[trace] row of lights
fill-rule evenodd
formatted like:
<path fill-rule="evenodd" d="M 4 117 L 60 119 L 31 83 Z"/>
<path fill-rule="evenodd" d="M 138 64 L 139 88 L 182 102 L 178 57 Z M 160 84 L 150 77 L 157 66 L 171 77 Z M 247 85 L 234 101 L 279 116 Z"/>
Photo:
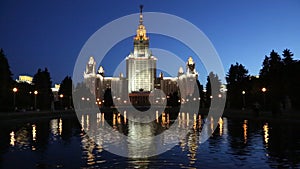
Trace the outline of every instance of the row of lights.
<path fill-rule="evenodd" d="M 18 92 L 18 88 L 14 87 L 13 90 L 14 93 Z M 37 89 L 36 91 L 35 89 L 34 94 L 37 95 L 38 93 Z M 29 94 L 33 93 L 31 92 L 30 90 Z"/>
<path fill-rule="evenodd" d="M 267 90 L 264 86 L 261 90 L 264 94 Z M 245 89 L 244 91 L 243 89 L 242 94 L 245 95 L 246 93 Z"/>
<path fill-rule="evenodd" d="M 242 91 L 243 99 L 243 108 L 247 107 L 246 106 L 245 97 L 246 91 L 244 90 Z M 265 93 L 265 92 L 268 90 L 264 87 L 260 90 L 264 93 L 263 97 L 264 96 L 263 100 L 264 99 L 264 108 L 266 103 L 265 102 L 266 102 Z"/>
<path fill-rule="evenodd" d="M 15 108 L 16 106 L 16 92 L 18 92 L 18 88 L 14 87 L 13 89 L 14 95 L 13 104 Z M 35 96 L 34 102 L 35 100 L 34 105 L 35 110 L 36 108 L 36 96 L 38 93 L 38 91 L 36 90 L 33 92 Z M 29 94 L 33 93 L 31 91 L 30 90 Z"/>

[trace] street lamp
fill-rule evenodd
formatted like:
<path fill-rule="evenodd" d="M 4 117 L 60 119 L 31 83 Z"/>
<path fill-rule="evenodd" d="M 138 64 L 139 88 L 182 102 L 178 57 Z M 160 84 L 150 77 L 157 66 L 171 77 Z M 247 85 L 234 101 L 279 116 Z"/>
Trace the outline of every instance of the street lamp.
<path fill-rule="evenodd" d="M 61 108 L 63 108 L 63 105 L 62 100 L 64 96 L 65 95 L 61 94 L 59 95 L 60 99 Z"/>
<path fill-rule="evenodd" d="M 19 90 L 15 87 L 13 88 L 14 96 L 13 100 L 14 110 L 16 106 L 16 92 Z"/>
<path fill-rule="evenodd" d="M 245 99 L 245 96 L 246 92 L 244 91 L 242 91 L 243 99 L 243 110 L 246 106 Z"/>
<path fill-rule="evenodd" d="M 266 101 L 265 92 L 268 90 L 264 87 L 262 88 L 263 96 L 264 108 L 265 110 L 266 105 Z"/>
<path fill-rule="evenodd" d="M 37 103 L 36 99 L 37 101 L 36 97 L 38 93 L 39 92 L 35 90 L 34 93 L 35 98 L 34 96 L 35 100 L 34 98 L 34 107 L 36 111 L 37 108 Z"/>

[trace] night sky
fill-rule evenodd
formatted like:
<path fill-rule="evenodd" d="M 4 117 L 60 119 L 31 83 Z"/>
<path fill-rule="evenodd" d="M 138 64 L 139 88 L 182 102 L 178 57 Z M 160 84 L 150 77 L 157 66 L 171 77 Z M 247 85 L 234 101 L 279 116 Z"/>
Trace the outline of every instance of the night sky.
<path fill-rule="evenodd" d="M 215 0 L 211 1 L 183 1 L 175 0 L 153 1 L 136 0 L 84 1 L 80 0 L 64 1 L 55 0 L 49 1 L 33 1 L 1 0 L 0 5 L 0 48 L 3 48 L 9 61 L 10 66 L 15 78 L 20 74 L 34 75 L 38 69 L 47 67 L 51 74 L 53 83 L 60 83 L 66 75 L 71 76 L 76 59 L 83 45 L 92 34 L 100 28 L 111 21 L 123 16 L 139 12 L 139 5 L 143 3 L 145 12 L 161 12 L 173 14 L 185 19 L 194 24 L 206 34 L 215 47 L 223 63 L 226 73 L 232 63 L 239 62 L 246 66 L 250 74 L 254 75 L 258 74 L 264 57 L 273 49 L 281 54 L 285 48 L 289 48 L 295 55 L 296 60 L 300 58 L 300 1 L 296 0 L 267 0 L 261 1 L 257 0 L 249 1 L 219 1 Z M 106 75 L 112 75 L 113 69 L 107 64 L 117 62 L 125 58 L 133 48 L 132 39 L 127 39 L 120 45 L 115 47 L 107 55 L 107 61 L 103 63 L 106 70 Z M 171 43 L 171 46 L 165 43 L 155 36 L 150 36 L 150 47 L 165 48 L 175 53 L 185 59 L 194 54 L 187 50 L 177 50 L 176 43 Z M 201 81 L 205 80 L 206 73 L 199 71 Z M 144 22 L 147 28 L 146 18 Z M 138 26 L 138 17 L 136 24 Z"/>

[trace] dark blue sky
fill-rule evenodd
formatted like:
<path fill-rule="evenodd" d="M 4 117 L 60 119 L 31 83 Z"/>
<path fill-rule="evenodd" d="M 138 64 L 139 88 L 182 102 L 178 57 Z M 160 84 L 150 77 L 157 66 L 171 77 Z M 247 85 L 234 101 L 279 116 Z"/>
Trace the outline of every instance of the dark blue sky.
<path fill-rule="evenodd" d="M 219 1 L 215 0 L 205 1 L 198 0 L 190 1 L 169 0 L 159 1 L 134 0 L 86 1 L 79 0 L 65 1 L 54 0 L 50 1 L 33 1 L 1 0 L 0 5 L 0 48 L 4 49 L 15 78 L 20 74 L 34 75 L 38 68 L 48 68 L 51 74 L 53 82 L 58 83 L 67 75 L 72 75 L 74 65 L 79 52 L 86 41 L 93 33 L 106 24 L 113 20 L 126 15 L 139 12 L 139 5 L 144 3 L 144 12 L 161 12 L 173 14 L 183 18 L 194 24 L 205 33 L 214 45 L 223 63 L 226 73 L 231 64 L 236 62 L 243 63 L 252 75 L 258 74 L 264 55 L 268 55 L 272 49 L 281 53 L 285 48 L 289 48 L 295 55 L 296 60 L 300 58 L 300 0 L 288 0 L 240 1 Z M 125 58 L 132 49 L 132 41 L 127 39 L 122 44 L 121 49 L 113 48 L 112 55 L 108 56 L 107 63 Z M 168 44 L 163 44 L 150 35 L 151 41 L 149 46 L 167 48 L 185 59 L 192 54 L 187 51 L 176 51 L 174 47 L 168 48 Z M 200 72 L 201 80 L 205 79 L 206 74 Z M 105 64 L 108 75 L 113 73 Z M 147 25 L 147 19 L 144 24 Z"/>

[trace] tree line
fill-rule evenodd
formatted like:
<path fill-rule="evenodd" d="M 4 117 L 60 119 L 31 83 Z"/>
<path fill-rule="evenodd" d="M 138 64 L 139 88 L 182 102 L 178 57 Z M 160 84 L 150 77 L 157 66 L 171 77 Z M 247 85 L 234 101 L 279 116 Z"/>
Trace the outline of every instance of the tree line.
<path fill-rule="evenodd" d="M 272 50 L 269 55 L 266 55 L 264 59 L 258 76 L 253 76 L 249 74 L 247 69 L 241 64 L 237 63 L 231 65 L 228 72 L 226 77 L 228 93 L 227 91 L 227 107 L 235 108 L 250 107 L 254 104 L 260 105 L 261 109 L 270 110 L 275 113 L 282 110 L 298 109 L 299 111 L 300 106 L 299 102 L 300 98 L 300 93 L 299 89 L 300 83 L 300 61 L 293 58 L 294 54 L 288 49 L 284 49 L 281 55 L 277 51 Z"/>
<path fill-rule="evenodd" d="M 47 68 L 43 69 L 38 69 L 36 73 L 33 77 L 32 84 L 26 83 L 27 82 L 18 83 L 12 79 L 13 73 L 12 75 L 9 64 L 3 49 L 0 49 L 0 108 L 0 112 L 4 112 L 17 110 L 32 110 L 36 109 L 45 110 L 49 110 L 54 107 L 55 102 L 51 88 L 52 86 L 51 75 Z M 67 105 L 66 97 L 67 98 L 71 97 L 72 91 L 72 82 L 71 77 L 68 76 L 62 81 L 60 89 L 58 93 L 65 95 L 59 102 Z"/>
<path fill-rule="evenodd" d="M 277 52 L 273 50 L 264 59 L 258 76 L 250 75 L 245 66 L 237 62 L 231 65 L 226 75 L 227 89 L 227 93 L 226 108 L 251 108 L 254 104 L 258 104 L 262 109 L 276 111 L 283 109 L 300 109 L 300 90 L 297 89 L 300 84 L 300 61 L 293 58 L 294 54 L 288 49 L 284 49 L 281 55 Z M 59 92 L 59 100 L 55 100 L 51 89 L 52 83 L 50 73 L 47 68 L 43 70 L 39 68 L 33 78 L 33 84 L 21 83 L 16 83 L 12 78 L 12 73 L 6 57 L 3 50 L 1 48 L 0 53 L 0 111 L 12 111 L 16 107 L 21 107 L 27 109 L 32 109 L 36 108 L 48 110 L 54 107 L 72 107 L 72 81 L 71 77 L 67 76 L 62 80 Z M 221 87 L 221 82 L 217 74 L 210 72 L 207 77 L 206 90 L 203 90 L 203 87 L 198 80 L 196 86 L 199 92 L 201 107 L 209 107 L 211 99 L 218 98 L 218 92 L 211 91 L 211 83 L 217 84 Z M 178 100 L 180 97 L 180 93 L 173 93 L 168 101 L 168 105 L 178 106 Z M 105 98 L 107 100 L 104 104 L 108 106 L 112 104 L 110 91 L 105 91 Z M 19 90 L 14 92 L 12 88 L 16 88 Z M 38 93 L 35 95 L 35 90 Z"/>

